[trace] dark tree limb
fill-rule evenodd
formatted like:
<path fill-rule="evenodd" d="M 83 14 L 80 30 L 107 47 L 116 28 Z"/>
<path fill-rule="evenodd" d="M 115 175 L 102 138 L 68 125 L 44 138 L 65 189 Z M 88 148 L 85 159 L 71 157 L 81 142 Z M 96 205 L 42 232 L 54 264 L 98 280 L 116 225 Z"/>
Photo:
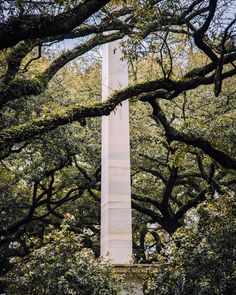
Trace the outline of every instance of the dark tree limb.
<path fill-rule="evenodd" d="M 58 71 L 59 70 L 69 62 L 78 57 L 84 54 L 95 47 L 109 42 L 123 38 L 125 34 L 121 32 L 119 32 L 108 35 L 99 34 L 94 37 L 93 37 L 88 41 L 83 44 L 81 44 L 74 48 L 74 49 L 63 54 L 52 63 L 40 77 L 39 79 L 46 85 Z"/>
<path fill-rule="evenodd" d="M 206 197 L 207 189 L 205 189 L 199 193 L 196 197 L 191 199 L 186 203 L 175 213 L 174 217 L 176 221 L 181 220 L 179 219 L 183 218 L 184 214 L 192 208 L 196 207 L 199 204 L 204 201 Z"/>
<path fill-rule="evenodd" d="M 165 189 L 163 193 L 161 205 L 164 209 L 166 209 L 169 203 L 169 199 L 171 195 L 175 185 L 177 178 L 178 168 L 176 167 L 172 167 L 174 168 L 171 168 L 169 177 L 167 182 L 165 186 Z"/>
<path fill-rule="evenodd" d="M 74 49 L 63 54 L 54 61 L 41 75 L 36 78 L 32 80 L 20 79 L 12 82 L 0 92 L 0 107 L 2 107 L 8 102 L 15 99 L 18 99 L 24 96 L 34 95 L 38 95 L 43 92 L 54 75 L 64 66 L 69 62 L 78 57 L 82 55 L 96 46 L 122 38 L 124 35 L 124 33 L 118 33 L 114 33 L 109 35 L 104 35 L 100 34 L 92 38 L 88 41 L 83 44 L 81 44 L 74 48 Z M 12 80 L 12 74 L 11 77 Z"/>
<path fill-rule="evenodd" d="M 218 61 L 218 57 L 217 56 L 214 52 L 207 44 L 204 40 L 205 34 L 208 29 L 213 18 L 214 17 L 217 6 L 217 0 L 209 0 L 209 13 L 203 25 L 196 31 L 193 34 L 194 41 L 196 46 L 204 52 L 213 62 L 217 62 Z"/>
<path fill-rule="evenodd" d="M 158 203 L 158 201 L 146 196 L 143 196 L 142 194 L 142 196 L 136 193 L 132 193 L 132 199 L 136 201 L 139 201 L 147 203 L 155 206 L 160 212 L 161 209 L 161 205 L 159 201 Z"/>
<path fill-rule="evenodd" d="M 226 42 L 230 34 L 229 33 L 229 29 L 235 24 L 236 20 L 235 18 L 234 20 L 230 22 L 230 23 L 227 27 L 224 32 L 223 38 L 221 42 L 221 51 L 218 63 L 218 65 L 215 72 L 214 91 L 216 97 L 219 96 L 220 93 L 222 88 L 222 81 L 223 63 L 224 55 L 225 55 L 227 51 L 225 45 Z"/>
<path fill-rule="evenodd" d="M 32 51 L 32 49 L 36 46 L 38 42 L 36 41 L 27 40 L 27 41 L 22 42 L 17 45 L 10 54 L 7 59 L 7 62 L 8 66 L 7 71 L 5 75 L 4 82 L 5 84 L 9 84 L 15 77 L 20 68 L 21 63 L 24 57 L 26 57 L 27 54 Z"/>
<path fill-rule="evenodd" d="M 32 39 L 49 37 L 67 33 L 71 31 L 76 27 L 83 23 L 88 18 L 93 15 L 109 2 L 111 0 L 85 0 L 77 5 L 76 7 L 68 11 L 62 13 L 53 17 L 49 15 L 23 15 L 12 19 L 6 23 L 0 23 L 0 49 L 7 48 L 15 45 L 20 41 L 25 40 Z"/>
<path fill-rule="evenodd" d="M 132 208 L 143 214 L 144 214 L 150 217 L 151 218 L 153 223 L 158 222 L 162 227 L 163 223 L 161 216 L 153 211 L 154 210 L 151 210 L 143 206 L 141 206 L 136 202 L 133 199 L 132 204 Z"/>
<path fill-rule="evenodd" d="M 60 126 L 68 124 L 72 122 L 91 117 L 98 117 L 104 115 L 109 115 L 122 101 L 147 92 L 147 99 L 142 99 L 150 102 L 154 106 L 155 112 L 159 112 L 160 119 L 166 124 L 166 120 L 158 110 L 158 106 L 157 101 L 148 99 L 148 93 L 162 89 L 174 92 L 172 99 L 184 91 L 194 89 L 201 85 L 207 85 L 213 83 L 214 79 L 214 75 L 210 76 L 204 77 L 198 77 L 190 79 L 183 79 L 179 81 L 175 81 L 168 79 L 162 79 L 155 81 L 146 82 L 128 87 L 123 90 L 115 92 L 110 99 L 105 102 L 99 102 L 92 105 L 78 105 L 72 106 L 59 114 L 55 114 L 50 117 L 45 119 L 41 118 L 25 124 L 7 129 L 3 129 L 0 133 L 0 146 L 2 153 L 2 158 L 8 155 L 7 151 L 9 147 L 16 143 L 19 143 L 34 138 L 47 132 L 55 129 Z M 212 157 L 224 167 L 235 169 L 236 165 L 232 159 L 224 153 L 212 148 L 209 142 L 194 137 L 189 137 L 180 133 L 172 128 L 168 128 L 168 132 L 169 138 L 173 140 L 180 140 L 184 142 L 200 148 Z M 222 79 L 230 77 L 236 73 L 236 68 L 222 74 Z"/>
<path fill-rule="evenodd" d="M 157 100 L 155 101 L 151 101 L 150 104 L 152 105 L 153 109 L 154 118 L 156 118 L 161 123 L 165 130 L 166 137 L 170 140 L 175 141 L 179 141 L 192 146 L 199 148 L 212 158 L 222 166 L 222 167 L 230 169 L 236 169 L 236 160 L 230 157 L 230 156 L 223 152 L 213 147 L 210 142 L 203 138 L 199 137 L 194 134 L 189 135 L 182 132 L 172 127 L 168 121 Z"/>

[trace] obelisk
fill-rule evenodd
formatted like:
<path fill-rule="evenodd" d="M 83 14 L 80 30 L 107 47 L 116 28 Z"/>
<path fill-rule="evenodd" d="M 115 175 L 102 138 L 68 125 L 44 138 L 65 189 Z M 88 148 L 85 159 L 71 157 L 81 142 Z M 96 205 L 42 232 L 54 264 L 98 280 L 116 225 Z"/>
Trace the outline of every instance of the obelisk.
<path fill-rule="evenodd" d="M 130 172 L 130 153 L 129 130 L 129 108 L 128 101 L 124 101 L 121 106 L 119 106 L 108 116 L 103 116 L 102 121 L 102 185 L 101 194 L 101 256 L 104 258 L 109 258 L 113 264 L 129 264 L 132 254 L 132 237 L 131 214 L 131 195 Z M 103 45 L 102 68 L 102 96 L 103 100 L 107 100 L 115 91 L 125 88 L 128 84 L 128 68 L 127 63 L 123 58 L 123 56 L 119 41 L 116 41 Z"/>

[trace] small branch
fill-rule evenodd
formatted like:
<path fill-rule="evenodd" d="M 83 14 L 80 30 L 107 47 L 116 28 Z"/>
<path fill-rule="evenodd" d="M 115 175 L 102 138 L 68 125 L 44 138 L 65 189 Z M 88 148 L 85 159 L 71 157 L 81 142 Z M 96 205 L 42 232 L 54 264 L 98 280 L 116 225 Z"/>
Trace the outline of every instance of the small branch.
<path fill-rule="evenodd" d="M 143 206 L 138 205 L 138 203 L 133 200 L 132 203 L 132 208 L 133 208 L 139 212 L 148 216 L 152 218 L 152 221 L 153 223 L 156 222 L 163 226 L 163 222 L 162 221 L 161 216 L 153 211 Z"/>
<path fill-rule="evenodd" d="M 38 56 L 29 60 L 26 64 L 22 70 L 22 72 L 27 72 L 28 70 L 29 65 L 34 61 L 40 59 L 42 55 L 42 45 L 39 45 L 38 48 Z"/>
<path fill-rule="evenodd" d="M 196 207 L 198 204 L 204 201 L 206 196 L 207 191 L 206 189 L 202 191 L 196 197 L 190 200 L 185 204 L 175 213 L 174 217 L 176 221 L 179 221 L 189 209 Z"/>
<path fill-rule="evenodd" d="M 215 96 L 218 97 L 221 91 L 222 87 L 222 80 L 223 62 L 224 56 L 226 52 L 225 44 L 229 35 L 228 32 L 229 30 L 233 25 L 236 21 L 236 19 L 234 19 L 227 27 L 224 32 L 224 35 L 221 44 L 221 52 L 217 67 L 215 73 L 215 77 L 214 86 L 215 84 L 214 90 Z"/>
<path fill-rule="evenodd" d="M 163 208 L 167 208 L 169 202 L 169 198 L 170 198 L 176 182 L 178 170 L 179 169 L 175 167 L 171 169 L 170 172 L 169 178 L 166 184 L 162 199 L 161 205 Z"/>
<path fill-rule="evenodd" d="M 142 196 L 136 193 L 132 193 L 132 199 L 134 199 L 136 201 L 148 203 L 154 205 L 160 212 L 161 208 L 161 204 L 158 201 L 146 196 L 143 196 L 142 194 Z"/>

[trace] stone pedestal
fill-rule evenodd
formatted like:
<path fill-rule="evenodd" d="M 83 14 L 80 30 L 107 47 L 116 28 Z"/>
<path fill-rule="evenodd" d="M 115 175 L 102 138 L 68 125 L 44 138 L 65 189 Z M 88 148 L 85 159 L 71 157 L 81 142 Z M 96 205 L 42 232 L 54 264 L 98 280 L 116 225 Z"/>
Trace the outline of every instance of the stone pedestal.
<path fill-rule="evenodd" d="M 129 294 L 136 295 L 143 295 L 143 285 L 147 271 L 150 266 L 151 265 L 145 264 L 134 264 L 132 265 L 115 265 L 115 269 L 116 273 L 123 276 L 125 285 L 122 288 L 120 295 L 131 295 Z"/>
<path fill-rule="evenodd" d="M 102 171 L 101 216 L 101 255 L 104 259 L 108 256 L 113 264 L 125 264 L 130 262 L 132 254 L 132 239 L 131 216 L 131 196 L 130 173 L 130 153 L 129 130 L 129 110 L 128 101 L 124 101 L 122 105 L 117 107 L 114 112 L 109 115 L 102 118 Z M 103 45 L 102 83 L 102 96 L 104 101 L 116 90 L 125 88 L 128 84 L 128 69 L 126 61 L 122 60 L 122 53 L 118 41 Z"/>

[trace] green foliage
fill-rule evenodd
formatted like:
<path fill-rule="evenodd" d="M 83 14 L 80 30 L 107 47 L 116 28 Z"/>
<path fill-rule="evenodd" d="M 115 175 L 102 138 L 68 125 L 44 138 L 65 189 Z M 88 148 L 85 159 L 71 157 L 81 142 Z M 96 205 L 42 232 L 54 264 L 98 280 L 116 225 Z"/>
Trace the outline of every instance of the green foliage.
<path fill-rule="evenodd" d="M 188 88 L 179 89 L 175 81 L 191 82 L 215 75 L 214 71 L 196 77 L 192 72 L 210 63 L 209 58 L 196 43 L 193 37 L 194 33 L 206 19 L 209 11 L 209 1 L 194 1 L 193 9 L 187 10 L 191 1 L 114 0 L 101 11 L 88 18 L 80 26 L 65 34 L 47 38 L 22 41 L 16 45 L 1 52 L 0 58 L 1 88 L 2 101 L 9 99 L 2 109 L 0 120 L 2 132 L 10 143 L 2 155 L 10 155 L 0 162 L 0 251 L 0 274 L 11 281 L 8 294 L 54 294 L 80 294 L 84 290 L 89 294 L 96 292 L 88 288 L 100 287 L 98 277 L 106 286 L 103 292 L 109 292 L 105 280 L 106 272 L 102 272 L 92 254 L 83 248 L 91 248 L 95 256 L 99 256 L 100 209 L 100 154 L 101 128 L 100 119 L 75 120 L 74 112 L 81 103 L 90 107 L 101 99 L 101 62 L 98 52 L 89 52 L 77 58 L 74 64 L 57 63 L 57 57 L 66 58 L 75 50 L 63 50 L 62 39 L 77 33 L 79 37 L 69 44 L 86 47 L 98 30 L 109 32 L 120 30 L 129 35 L 124 42 L 126 55 L 130 63 L 130 85 L 149 81 L 165 82 L 149 102 L 157 98 L 167 119 L 174 128 L 188 135 L 195 135 L 207 140 L 216 148 L 235 158 L 235 111 L 236 101 L 234 76 L 224 81 L 221 94 L 215 98 L 211 86 L 203 84 L 195 89 Z M 229 229 L 229 235 L 234 234 L 230 218 L 216 223 L 218 214 L 221 210 L 229 217 L 230 205 L 226 211 L 214 197 L 235 192 L 235 172 L 223 169 L 203 152 L 196 148 L 177 141 L 171 142 L 161 124 L 152 114 L 152 105 L 141 102 L 152 90 L 144 87 L 142 97 L 132 97 L 130 106 L 131 130 L 132 189 L 133 209 L 133 245 L 136 262 L 160 261 L 159 270 L 149 281 L 147 292 L 165 294 L 208 294 L 221 292 L 213 279 L 214 275 L 221 285 L 232 283 L 227 278 L 231 271 L 224 259 L 221 265 L 218 247 L 231 252 L 230 242 L 224 247 L 226 231 L 222 231 L 221 225 Z M 1 1 L 0 8 L 4 13 L 0 16 L 3 26 L 14 16 L 24 26 L 24 17 L 30 20 L 31 16 L 54 16 L 88 1 L 74 0 L 48 1 Z M 229 31 L 227 43 L 222 43 L 222 29 L 218 28 L 225 21 L 220 16 L 232 1 L 218 1 L 218 11 L 202 40 L 219 56 L 227 58 L 235 52 L 220 52 L 231 40 Z M 51 127 L 36 137 L 41 126 L 35 124 L 31 139 L 17 143 L 13 139 L 22 129 L 22 135 L 27 134 L 32 126 L 32 120 L 43 123 L 51 118 L 58 119 L 67 114 L 69 119 L 66 125 L 51 131 Z M 213 200 L 198 208 L 199 224 L 188 226 L 186 212 L 198 206 L 206 197 Z M 58 230 L 66 211 L 76 217 L 70 229 Z M 49 75 L 43 75 L 53 64 L 58 71 L 49 82 Z M 226 65 L 223 70 L 224 74 L 234 65 Z M 166 81 L 170 81 L 170 91 L 165 87 Z M 174 237 L 169 246 L 169 239 L 174 233 Z M 158 255 L 164 246 L 164 255 Z M 80 9 L 76 17 L 85 10 Z M 189 70 L 192 75 L 185 77 Z M 100 1 L 93 1 L 98 6 Z M 100 267 L 108 267 L 98 263 Z"/>
<path fill-rule="evenodd" d="M 145 294 L 150 295 L 158 294 L 183 295 L 218 295 L 235 294 L 236 286 L 236 205 L 234 198 L 223 196 L 213 201 L 206 201 L 198 208 L 195 222 L 184 228 L 179 229 L 174 235 L 170 243 L 160 257 L 156 268 L 152 270 L 146 283 L 146 289 Z"/>
<path fill-rule="evenodd" d="M 120 281 L 118 277 L 114 272 L 111 266 L 108 262 L 102 262 L 94 258 L 92 251 L 88 249 L 81 250 L 81 241 L 82 237 L 71 232 L 68 224 L 64 222 L 60 230 L 52 229 L 45 237 L 45 244 L 41 248 L 33 250 L 31 254 L 25 259 L 19 259 L 17 266 L 8 276 L 9 284 L 5 294 L 16 294 L 21 295 L 25 294 L 34 295 L 46 294 L 51 295 L 55 294 L 104 295 L 118 294 Z M 68 214 L 66 218 L 72 218 Z"/>
<path fill-rule="evenodd" d="M 100 178 L 99 168 L 100 164 L 100 120 L 94 121 L 88 119 L 83 129 L 78 121 L 48 133 L 31 142 L 14 147 L 20 150 L 1 163 L 0 181 L 0 208 L 1 212 L 0 229 L 2 239 L 0 245 L 0 274 L 7 272 L 16 262 L 14 258 L 23 256 L 36 247 L 40 247 L 44 240 L 49 224 L 59 227 L 64 214 L 68 212 L 74 215 L 76 220 L 72 230 L 83 235 L 82 243 L 84 247 L 90 247 L 98 257 L 99 253 L 99 226 L 100 216 L 99 203 L 100 193 L 96 190 L 97 198 L 95 199 L 88 193 L 87 188 L 98 190 Z M 4 116 L 4 125 L 17 125 L 37 116 L 46 117 L 53 109 L 54 113 L 60 112 L 71 103 L 75 103 L 75 98 L 79 91 L 84 98 L 91 101 L 95 96 L 100 95 L 100 83 L 96 80 L 100 73 L 96 66 L 85 73 L 77 67 L 72 65 L 57 75 L 46 93 L 35 103 L 35 96 L 25 101 L 13 110 L 5 109 Z M 51 199 L 52 205 L 56 209 L 49 213 L 48 200 Z M 90 82 L 86 87 L 84 82 L 85 78 Z M 12 249 L 10 244 L 17 244 L 16 248 Z M 35 209 L 31 212 L 32 205 Z M 49 186 L 51 180 L 53 185 Z M 34 244 L 37 238 L 37 245 Z M 9 227 L 13 230 L 8 231 Z M 35 196 L 37 200 L 33 200 Z"/>

